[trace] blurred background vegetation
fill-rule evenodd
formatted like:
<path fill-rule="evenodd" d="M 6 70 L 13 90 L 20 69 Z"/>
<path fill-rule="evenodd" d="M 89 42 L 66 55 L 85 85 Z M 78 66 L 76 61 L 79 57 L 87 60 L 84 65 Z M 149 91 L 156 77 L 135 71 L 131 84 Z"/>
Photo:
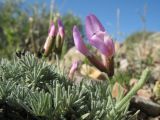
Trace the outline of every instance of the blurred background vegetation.
<path fill-rule="evenodd" d="M 50 12 L 45 5 L 46 4 L 41 5 L 37 3 L 30 6 L 27 6 L 27 10 L 23 8 L 24 4 L 24 2 L 20 0 L 13 1 L 9 0 L 1 0 L 0 3 L 0 54 L 0 58 L 4 57 L 11 58 L 12 55 L 18 50 L 22 50 L 22 49 L 31 51 L 32 52 L 36 53 L 42 48 L 48 34 L 48 32 L 50 21 Z M 72 28 L 75 24 L 79 26 L 79 28 L 82 28 L 81 22 L 80 18 L 76 16 L 71 13 L 67 13 L 61 17 L 65 27 L 65 32 L 66 32 L 64 48 L 63 53 L 73 46 L 72 33 Z M 57 9 L 54 9 L 53 12 L 52 18 L 59 13 Z"/>
<path fill-rule="evenodd" d="M 61 54 L 65 54 L 69 48 L 70 48 L 74 45 L 72 35 L 72 28 L 74 24 L 78 25 L 82 33 L 83 33 L 82 24 L 81 19 L 77 16 L 76 16 L 72 13 L 67 13 L 62 16 L 55 7 L 52 11 L 47 8 L 50 7 L 43 4 L 43 5 L 36 3 L 26 6 L 28 7 L 23 7 L 24 5 L 24 1 L 22 0 L 13 0 L 15 1 L 7 0 L 1 0 L 0 3 L 0 54 L 0 58 L 4 57 L 11 58 L 12 55 L 18 50 L 22 50 L 22 49 L 36 53 L 42 48 L 47 36 L 49 27 L 51 20 L 49 19 L 53 18 L 53 21 L 56 15 L 60 16 L 62 20 L 65 27 L 66 36 L 65 37 L 65 42 L 63 48 L 63 53 Z M 153 32 L 148 32 L 146 30 L 142 31 L 139 31 L 130 35 L 124 40 L 124 44 L 126 49 L 132 51 L 138 43 L 146 40 L 150 37 L 149 36 L 153 34 Z"/>
<path fill-rule="evenodd" d="M 74 46 L 72 35 L 72 29 L 74 25 L 78 25 L 83 35 L 83 30 L 82 23 L 80 17 L 76 16 L 72 13 L 68 13 L 61 15 L 58 10 L 53 3 L 50 4 L 54 6 L 46 6 L 45 4 L 37 3 L 25 6 L 25 2 L 22 0 L 1 0 L 0 3 L 0 58 L 4 57 L 10 59 L 14 54 L 15 56 L 16 51 L 22 50 L 29 51 L 33 53 L 38 54 L 39 51 L 43 49 L 43 46 L 48 34 L 49 27 L 52 19 L 54 21 L 57 16 L 61 18 L 63 23 L 65 27 L 65 33 L 66 33 L 62 52 L 62 56 L 65 55 L 64 59 L 69 62 L 63 64 L 70 66 L 72 62 L 72 58 L 84 58 L 79 54 L 75 53 L 75 49 L 67 51 Z M 125 66 L 125 69 L 127 69 L 127 75 L 134 77 L 139 76 L 142 70 L 147 66 L 152 66 L 159 61 L 160 55 L 160 47 L 157 46 L 160 45 L 160 33 L 149 32 L 146 27 L 144 21 L 145 18 L 141 21 L 144 26 L 142 30 L 131 34 L 125 39 L 123 43 L 119 43 L 115 41 L 116 50 L 115 63 L 116 68 L 120 68 Z M 124 59 L 125 63 L 122 63 Z M 71 57 L 69 57 L 70 55 L 71 53 Z"/>

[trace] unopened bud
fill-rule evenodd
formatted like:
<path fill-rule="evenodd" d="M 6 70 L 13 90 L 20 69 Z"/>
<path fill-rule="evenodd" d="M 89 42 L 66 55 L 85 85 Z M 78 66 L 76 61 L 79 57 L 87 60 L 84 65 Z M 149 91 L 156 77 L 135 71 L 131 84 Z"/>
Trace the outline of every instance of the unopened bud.
<path fill-rule="evenodd" d="M 58 29 L 56 38 L 55 49 L 56 54 L 60 57 L 61 55 L 62 48 L 63 46 L 65 33 L 63 24 L 62 23 L 61 19 L 58 19 L 57 23 L 58 21 Z"/>
<path fill-rule="evenodd" d="M 74 61 L 69 72 L 69 73 L 68 77 L 69 75 L 69 79 L 73 79 L 74 74 L 76 70 L 77 70 L 80 63 L 80 61 Z"/>
<path fill-rule="evenodd" d="M 58 34 L 60 35 L 61 39 L 64 39 L 65 32 L 64 28 L 64 24 L 63 26 L 61 19 L 58 19 Z"/>
<path fill-rule="evenodd" d="M 52 22 L 52 25 L 50 27 L 48 36 L 53 37 L 56 35 L 56 29 L 54 24 Z"/>
<path fill-rule="evenodd" d="M 50 28 L 48 36 L 44 45 L 44 56 L 46 57 L 51 53 L 54 43 L 55 39 L 54 41 L 55 37 L 56 31 L 54 24 L 52 24 Z"/>

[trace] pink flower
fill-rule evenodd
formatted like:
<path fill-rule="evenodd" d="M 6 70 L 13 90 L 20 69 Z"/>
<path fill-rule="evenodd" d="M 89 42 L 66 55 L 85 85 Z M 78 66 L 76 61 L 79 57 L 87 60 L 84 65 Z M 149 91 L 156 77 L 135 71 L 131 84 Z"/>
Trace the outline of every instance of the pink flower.
<path fill-rule="evenodd" d="M 106 72 L 110 78 L 111 77 L 114 75 L 114 60 L 115 48 L 114 43 L 112 39 L 106 32 L 104 28 L 100 22 L 95 15 L 92 14 L 86 17 L 86 31 L 87 37 L 89 41 L 90 44 L 95 47 L 100 51 L 102 58 L 101 56 L 101 60 L 97 59 L 94 54 L 91 54 L 88 50 L 85 44 L 77 27 L 75 26 L 74 25 L 73 32 L 73 36 L 75 45 L 78 50 L 87 57 L 88 60 L 97 68 L 102 72 Z"/>
<path fill-rule="evenodd" d="M 87 37 L 89 40 L 90 44 L 97 48 L 101 53 L 107 57 L 111 58 L 112 57 L 114 56 L 115 52 L 114 42 L 113 41 L 111 37 L 106 33 L 104 28 L 95 15 L 92 14 L 86 17 L 86 29 Z"/>
<path fill-rule="evenodd" d="M 75 45 L 78 50 L 79 51 L 88 58 L 89 61 L 100 70 L 104 72 L 105 70 L 106 72 L 106 69 L 104 65 L 99 61 L 96 59 L 94 55 L 90 53 L 85 44 L 83 41 L 83 40 L 79 31 L 77 27 L 75 26 L 74 25 L 73 32 L 73 36 Z"/>

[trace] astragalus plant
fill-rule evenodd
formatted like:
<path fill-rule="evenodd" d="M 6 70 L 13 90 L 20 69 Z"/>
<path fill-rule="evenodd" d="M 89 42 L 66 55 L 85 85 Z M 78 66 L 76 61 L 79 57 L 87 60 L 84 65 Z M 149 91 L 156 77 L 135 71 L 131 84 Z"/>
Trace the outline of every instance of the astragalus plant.
<path fill-rule="evenodd" d="M 12 114 L 17 115 L 17 119 L 24 120 L 33 120 L 31 119 L 40 120 L 126 120 L 133 119 L 133 116 L 129 116 L 128 107 L 130 99 L 143 84 L 149 71 L 147 69 L 143 72 L 138 84 L 133 87 L 127 94 L 127 95 L 118 100 L 112 98 L 111 91 L 111 86 L 109 82 L 105 82 L 99 83 L 87 80 L 84 80 L 78 84 L 73 82 L 60 72 L 56 65 L 48 65 L 42 58 L 41 60 L 28 53 L 20 58 L 16 58 L 12 61 L 10 61 L 3 59 L 0 62 L 0 106 L 3 110 L 6 116 Z"/>
<path fill-rule="evenodd" d="M 114 43 L 112 39 L 105 31 L 105 30 L 97 18 L 93 15 L 89 15 L 86 19 L 86 26 L 87 36 L 89 40 L 91 45 L 95 47 L 100 51 L 101 55 L 101 60 L 98 59 L 93 53 L 88 50 L 83 41 L 79 31 L 76 25 L 73 29 L 73 35 L 75 44 L 77 49 L 88 58 L 89 61 L 102 72 L 106 73 L 108 76 L 108 80 L 102 82 L 98 82 L 86 80 L 82 80 L 79 84 L 73 81 L 73 75 L 78 65 L 78 61 L 74 63 L 68 75 L 64 74 L 69 72 L 62 72 L 57 64 L 48 64 L 45 62 L 46 58 L 54 52 L 61 59 L 61 51 L 65 35 L 63 23 L 59 20 L 58 22 L 58 26 L 54 26 L 54 24 L 52 24 L 47 38 L 43 48 L 43 51 L 41 59 L 36 57 L 30 53 L 22 54 L 18 53 L 17 55 L 18 57 L 11 61 L 4 59 L 0 60 L 0 108 L 4 114 L 4 118 L 10 119 L 14 118 L 20 120 L 131 120 L 136 119 L 136 114 L 134 115 L 129 114 L 128 108 L 130 100 L 135 93 L 140 89 L 145 82 L 148 73 L 148 69 L 144 70 L 141 77 L 139 81 L 125 96 L 121 96 L 120 99 L 114 99 L 111 94 L 112 89 L 112 85 L 110 84 L 110 80 L 114 74 L 114 56 L 115 52 Z"/>

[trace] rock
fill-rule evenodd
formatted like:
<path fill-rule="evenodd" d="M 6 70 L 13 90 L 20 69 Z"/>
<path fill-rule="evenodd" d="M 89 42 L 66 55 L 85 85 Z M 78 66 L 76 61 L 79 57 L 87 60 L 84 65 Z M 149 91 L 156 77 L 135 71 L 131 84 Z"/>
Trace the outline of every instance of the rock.
<path fill-rule="evenodd" d="M 86 64 L 83 64 L 80 69 L 80 73 L 85 76 L 87 76 L 93 79 L 98 80 L 106 80 L 106 76 L 100 71 L 94 67 Z"/>
<path fill-rule="evenodd" d="M 153 95 L 151 86 L 150 85 L 152 84 L 147 84 L 142 87 L 144 88 L 142 88 L 137 91 L 137 95 L 140 97 L 142 97 L 147 100 L 151 99 L 152 97 L 153 99 Z"/>
<path fill-rule="evenodd" d="M 160 116 L 156 117 L 149 117 L 148 120 L 160 120 Z"/>
<path fill-rule="evenodd" d="M 137 95 L 144 98 L 144 99 L 149 100 L 152 96 L 152 95 L 151 91 L 143 89 L 141 89 L 137 91 Z"/>
<path fill-rule="evenodd" d="M 61 66 L 64 68 L 69 69 L 71 66 L 74 60 L 75 62 L 77 60 L 84 61 L 85 57 L 85 56 L 78 51 L 75 47 L 71 47 L 73 48 L 70 48 L 68 52 L 64 55 L 64 57 L 61 61 Z"/>
<path fill-rule="evenodd" d="M 138 96 L 134 96 L 131 101 L 130 107 L 132 108 L 136 108 L 136 109 L 141 111 L 148 115 L 149 116 L 155 117 L 159 115 L 160 115 L 160 105 L 156 103 L 152 102 L 154 101 L 144 99 L 143 97 Z"/>

